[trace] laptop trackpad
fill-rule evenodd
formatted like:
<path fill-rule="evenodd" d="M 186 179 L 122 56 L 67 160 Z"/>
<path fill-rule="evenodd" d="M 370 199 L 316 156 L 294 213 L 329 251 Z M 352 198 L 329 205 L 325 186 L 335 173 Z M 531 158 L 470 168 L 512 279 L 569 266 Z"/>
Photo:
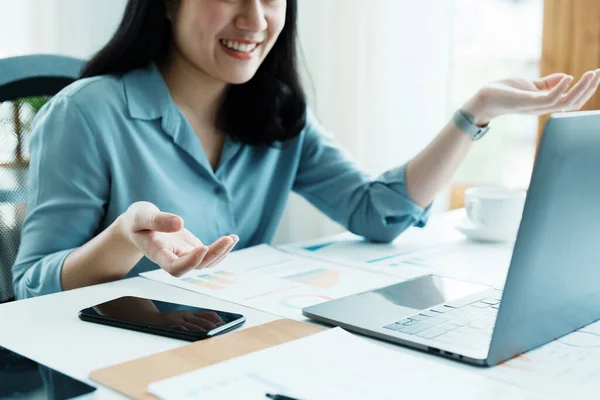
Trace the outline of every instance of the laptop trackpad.
<path fill-rule="evenodd" d="M 391 304 L 416 310 L 421 310 L 430 308 L 440 304 L 449 302 L 475 294 L 489 289 L 489 287 L 458 280 L 432 275 L 428 275 L 375 290 L 370 293 Z"/>

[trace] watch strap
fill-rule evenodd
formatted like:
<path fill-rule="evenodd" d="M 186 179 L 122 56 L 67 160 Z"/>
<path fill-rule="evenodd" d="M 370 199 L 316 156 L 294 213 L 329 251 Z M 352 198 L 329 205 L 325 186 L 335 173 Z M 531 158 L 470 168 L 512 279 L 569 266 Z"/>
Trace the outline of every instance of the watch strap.
<path fill-rule="evenodd" d="M 479 140 L 489 129 L 489 125 L 479 126 L 474 123 L 474 117 L 467 112 L 461 109 L 459 109 L 454 113 L 453 120 L 458 127 L 463 131 L 469 135 L 474 141 Z"/>

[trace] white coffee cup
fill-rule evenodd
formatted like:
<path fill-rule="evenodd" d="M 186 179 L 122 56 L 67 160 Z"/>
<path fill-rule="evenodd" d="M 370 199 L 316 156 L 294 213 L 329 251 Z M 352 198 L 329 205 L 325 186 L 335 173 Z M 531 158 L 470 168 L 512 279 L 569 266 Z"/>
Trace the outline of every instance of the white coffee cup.
<path fill-rule="evenodd" d="M 480 228 L 492 230 L 509 234 L 516 233 L 521 220 L 526 197 L 526 191 L 522 189 L 516 189 L 501 187 L 493 187 L 478 187 L 470 188 L 465 191 L 465 207 L 467 216 L 470 221 Z"/>

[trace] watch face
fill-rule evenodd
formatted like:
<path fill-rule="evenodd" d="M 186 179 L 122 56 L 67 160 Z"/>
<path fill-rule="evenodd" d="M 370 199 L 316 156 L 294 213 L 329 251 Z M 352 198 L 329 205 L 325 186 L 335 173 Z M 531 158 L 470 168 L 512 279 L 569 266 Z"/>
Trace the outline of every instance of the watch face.
<path fill-rule="evenodd" d="M 489 127 L 482 127 L 484 128 L 480 128 L 473 136 L 473 140 L 478 140 L 485 135 L 485 134 L 489 129 Z"/>

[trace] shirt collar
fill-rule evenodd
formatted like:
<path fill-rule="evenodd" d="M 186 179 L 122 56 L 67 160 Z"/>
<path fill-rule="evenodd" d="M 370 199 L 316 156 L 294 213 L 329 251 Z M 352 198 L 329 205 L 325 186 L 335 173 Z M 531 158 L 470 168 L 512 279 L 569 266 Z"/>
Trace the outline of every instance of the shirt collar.
<path fill-rule="evenodd" d="M 167 86 L 160 72 L 153 62 L 146 67 L 130 71 L 123 76 L 125 91 L 129 112 L 132 118 L 147 120 L 157 119 L 166 115 L 173 110 L 174 104 Z"/>
<path fill-rule="evenodd" d="M 183 116 L 173 101 L 166 83 L 162 75 L 154 63 L 152 63 L 146 67 L 130 71 L 123 76 L 126 98 L 130 115 L 133 118 L 144 120 L 152 120 L 161 118 L 161 126 L 166 133 L 173 137 L 173 141 L 206 169 L 211 177 L 215 177 L 212 168 L 196 135 L 189 129 L 180 129 L 183 122 Z M 217 174 L 224 174 L 223 166 L 233 159 L 241 147 L 240 143 L 232 139 L 229 135 L 225 135 L 225 139 L 222 151 L 221 158 Z"/>

